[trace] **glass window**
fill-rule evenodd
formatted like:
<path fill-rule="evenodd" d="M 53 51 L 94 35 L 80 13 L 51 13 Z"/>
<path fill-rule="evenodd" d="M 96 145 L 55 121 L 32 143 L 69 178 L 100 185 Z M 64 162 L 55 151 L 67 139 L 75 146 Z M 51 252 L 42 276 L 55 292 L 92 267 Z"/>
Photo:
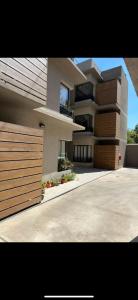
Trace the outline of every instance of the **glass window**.
<path fill-rule="evenodd" d="M 92 146 L 90 145 L 75 145 L 74 147 L 74 151 L 73 160 L 77 162 L 91 162 L 92 160 Z"/>
<path fill-rule="evenodd" d="M 60 140 L 59 143 L 59 158 L 65 158 L 66 155 L 65 150 L 65 141 L 64 140 Z"/>
<path fill-rule="evenodd" d="M 90 82 L 86 82 L 88 83 L 81 84 L 77 86 L 76 85 L 75 101 L 80 101 L 82 100 L 89 99 L 89 98 L 93 100 L 94 99 L 93 96 L 93 84 Z"/>
<path fill-rule="evenodd" d="M 65 85 L 61 84 L 60 85 L 60 104 L 63 106 L 68 107 L 69 103 L 69 87 L 68 89 Z"/>
<path fill-rule="evenodd" d="M 88 114 L 83 114 L 85 115 L 81 115 L 75 116 L 75 121 L 76 123 L 85 127 L 85 131 L 93 131 L 92 124 L 92 115 Z"/>

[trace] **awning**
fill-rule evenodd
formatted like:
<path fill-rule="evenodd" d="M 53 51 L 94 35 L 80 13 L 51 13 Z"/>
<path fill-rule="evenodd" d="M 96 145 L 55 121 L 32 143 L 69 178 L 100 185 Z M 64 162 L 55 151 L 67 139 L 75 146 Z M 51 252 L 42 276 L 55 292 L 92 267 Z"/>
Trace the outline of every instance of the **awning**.
<path fill-rule="evenodd" d="M 85 75 L 73 61 L 69 58 L 48 58 L 48 61 L 54 63 L 62 71 L 64 72 L 62 73 L 67 73 L 68 77 L 72 78 L 74 85 L 80 84 L 86 82 L 87 80 L 86 76 Z"/>
<path fill-rule="evenodd" d="M 36 111 L 47 116 L 47 119 L 51 119 L 52 120 L 53 118 L 53 121 L 57 121 L 59 123 L 64 125 L 62 126 L 66 125 L 71 128 L 72 128 L 72 131 L 79 130 L 85 130 L 85 127 L 82 126 L 78 124 L 73 122 L 73 119 L 65 116 L 66 115 L 61 114 L 58 112 L 45 107 L 38 107 L 40 108 L 35 108 L 34 111 Z"/>

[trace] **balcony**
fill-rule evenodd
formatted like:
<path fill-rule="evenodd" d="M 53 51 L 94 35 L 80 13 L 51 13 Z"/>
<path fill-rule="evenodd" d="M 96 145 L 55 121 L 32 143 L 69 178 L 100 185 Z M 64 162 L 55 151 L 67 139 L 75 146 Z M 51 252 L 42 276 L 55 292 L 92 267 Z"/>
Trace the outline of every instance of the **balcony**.
<path fill-rule="evenodd" d="M 63 106 L 65 105 L 60 104 L 60 113 L 68 117 L 73 119 L 73 110 L 71 108 L 67 107 Z"/>
<path fill-rule="evenodd" d="M 75 91 L 75 102 L 84 101 L 82 100 L 92 99 L 90 100 L 94 101 L 93 90 L 93 86 L 91 82 L 87 82 L 76 86 Z"/>
<path fill-rule="evenodd" d="M 85 127 L 85 130 L 76 131 L 79 133 L 79 132 L 83 132 L 84 135 L 86 132 L 91 132 L 91 133 L 93 132 L 92 121 L 92 115 L 88 114 L 83 114 L 85 115 L 78 115 L 74 117 L 74 122 Z"/>

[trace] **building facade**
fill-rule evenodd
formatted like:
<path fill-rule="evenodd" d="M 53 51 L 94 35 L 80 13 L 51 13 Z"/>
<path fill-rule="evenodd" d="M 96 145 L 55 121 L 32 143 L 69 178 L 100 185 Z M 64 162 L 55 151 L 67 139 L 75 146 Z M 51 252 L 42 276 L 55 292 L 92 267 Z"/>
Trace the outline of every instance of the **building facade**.
<path fill-rule="evenodd" d="M 77 65 L 87 77 L 87 82 L 76 86 L 72 94 L 72 99 L 71 106 L 74 110 L 74 119 L 76 123 L 85 126 L 85 131 L 77 131 L 73 133 L 73 141 L 70 146 L 69 155 L 75 166 L 93 167 L 105 169 L 115 169 L 124 166 L 126 145 L 127 141 L 127 120 L 128 98 L 128 85 L 126 76 L 121 66 L 101 72 L 93 61 L 91 59 Z"/>
<path fill-rule="evenodd" d="M 0 121 L 29 127 L 43 130 L 44 143 L 43 154 L 43 174 L 45 174 L 58 171 L 58 159 L 61 154 L 63 158 L 66 155 L 65 148 L 67 142 L 72 140 L 72 134 L 74 130 L 85 129 L 74 122 L 72 112 L 70 108 L 70 92 L 74 89 L 74 85 L 79 84 L 86 81 L 86 77 L 70 58 L 4 58 L 0 58 Z"/>

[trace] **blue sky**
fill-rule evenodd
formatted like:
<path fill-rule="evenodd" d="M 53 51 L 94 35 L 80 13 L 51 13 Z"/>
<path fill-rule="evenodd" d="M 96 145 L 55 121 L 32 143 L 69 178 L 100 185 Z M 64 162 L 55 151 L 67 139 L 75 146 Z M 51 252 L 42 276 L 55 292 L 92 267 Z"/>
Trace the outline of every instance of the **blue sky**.
<path fill-rule="evenodd" d="M 128 71 L 127 69 L 124 61 L 123 58 L 92 58 L 100 69 L 101 71 L 115 67 L 116 67 L 120 65 L 122 66 L 126 75 L 128 82 L 128 128 L 133 129 L 138 122 L 138 98 L 137 96 L 133 85 Z M 77 58 L 77 62 L 81 62 L 89 58 Z"/>

